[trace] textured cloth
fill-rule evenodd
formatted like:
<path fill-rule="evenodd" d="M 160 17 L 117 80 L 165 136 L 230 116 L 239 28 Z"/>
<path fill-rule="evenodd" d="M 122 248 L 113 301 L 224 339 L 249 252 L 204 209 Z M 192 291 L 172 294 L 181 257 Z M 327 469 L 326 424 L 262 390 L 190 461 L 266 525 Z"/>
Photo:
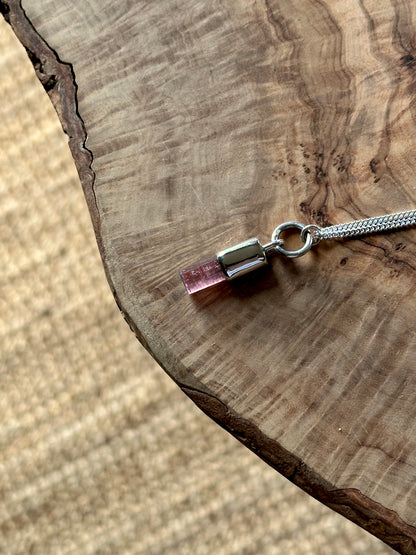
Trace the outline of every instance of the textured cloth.
<path fill-rule="evenodd" d="M 25 52 L 5 22 L 0 21 L 0 259 L 1 263 L 0 286 L 0 552 L 42 554 L 75 553 L 206 554 L 381 554 L 393 552 L 384 544 L 305 494 L 252 454 L 195 407 L 140 346 L 118 312 L 104 276 L 86 206 L 67 144 L 52 106 L 36 78 Z"/>

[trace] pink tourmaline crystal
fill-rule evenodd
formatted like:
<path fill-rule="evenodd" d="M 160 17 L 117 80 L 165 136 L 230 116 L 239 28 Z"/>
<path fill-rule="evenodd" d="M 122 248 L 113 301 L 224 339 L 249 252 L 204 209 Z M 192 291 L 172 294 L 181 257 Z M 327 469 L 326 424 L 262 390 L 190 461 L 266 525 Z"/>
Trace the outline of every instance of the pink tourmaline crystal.
<path fill-rule="evenodd" d="M 209 287 L 217 284 L 227 279 L 216 256 L 209 259 L 191 266 L 181 271 L 180 274 L 186 289 L 189 294 L 192 294 Z"/>

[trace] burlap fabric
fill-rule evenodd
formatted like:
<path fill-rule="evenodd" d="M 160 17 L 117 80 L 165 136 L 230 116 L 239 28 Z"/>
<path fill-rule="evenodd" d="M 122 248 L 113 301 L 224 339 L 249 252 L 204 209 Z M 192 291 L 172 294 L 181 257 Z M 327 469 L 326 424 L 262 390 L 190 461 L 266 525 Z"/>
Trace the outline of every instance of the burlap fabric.
<path fill-rule="evenodd" d="M 138 343 L 118 312 L 106 283 L 81 189 L 60 124 L 22 48 L 5 22 L 0 21 L 0 258 L 1 262 L 0 293 L 0 383 L 0 553 L 76 553 L 199 554 L 381 554 L 392 552 L 385 545 L 297 489 L 202 414 L 170 380 Z"/>

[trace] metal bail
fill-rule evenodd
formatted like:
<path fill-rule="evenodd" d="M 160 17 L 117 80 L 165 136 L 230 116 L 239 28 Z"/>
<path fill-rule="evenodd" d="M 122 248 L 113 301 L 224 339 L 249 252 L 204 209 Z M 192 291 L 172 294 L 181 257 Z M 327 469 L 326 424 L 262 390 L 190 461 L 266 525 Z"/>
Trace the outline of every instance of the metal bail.
<path fill-rule="evenodd" d="M 227 278 L 228 279 L 232 279 L 248 273 L 255 269 L 268 265 L 265 248 L 262 246 L 257 238 L 251 238 L 241 243 L 224 250 L 217 253 L 217 258 Z"/>

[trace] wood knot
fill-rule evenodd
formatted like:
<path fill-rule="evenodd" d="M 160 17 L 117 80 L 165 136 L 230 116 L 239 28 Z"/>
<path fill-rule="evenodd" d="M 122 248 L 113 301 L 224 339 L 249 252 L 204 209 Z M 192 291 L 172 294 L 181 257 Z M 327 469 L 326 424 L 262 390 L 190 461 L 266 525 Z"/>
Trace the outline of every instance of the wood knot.
<path fill-rule="evenodd" d="M 416 59 L 413 55 L 409 54 L 406 54 L 400 58 L 400 65 L 403 67 L 413 68 L 414 67 L 416 63 Z"/>

